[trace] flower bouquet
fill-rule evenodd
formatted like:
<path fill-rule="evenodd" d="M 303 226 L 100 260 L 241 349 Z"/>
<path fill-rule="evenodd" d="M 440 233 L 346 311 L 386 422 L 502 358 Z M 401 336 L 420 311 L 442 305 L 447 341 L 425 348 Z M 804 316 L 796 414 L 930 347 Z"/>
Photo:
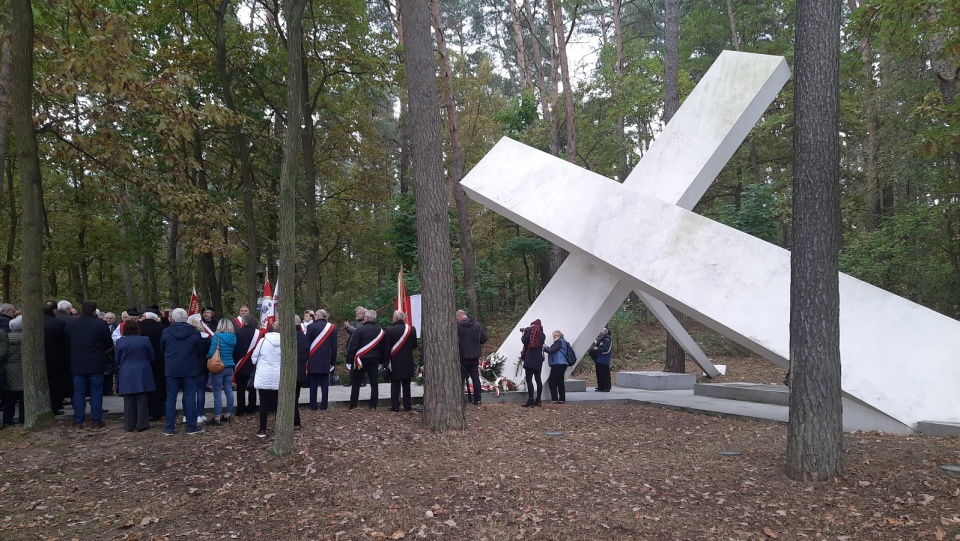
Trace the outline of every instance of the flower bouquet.
<path fill-rule="evenodd" d="M 502 375 L 503 368 L 505 364 L 506 358 L 495 353 L 493 353 L 480 363 L 479 371 L 481 379 L 481 387 L 484 392 L 493 392 L 497 397 L 503 391 L 514 391 L 518 389 L 516 383 Z"/>

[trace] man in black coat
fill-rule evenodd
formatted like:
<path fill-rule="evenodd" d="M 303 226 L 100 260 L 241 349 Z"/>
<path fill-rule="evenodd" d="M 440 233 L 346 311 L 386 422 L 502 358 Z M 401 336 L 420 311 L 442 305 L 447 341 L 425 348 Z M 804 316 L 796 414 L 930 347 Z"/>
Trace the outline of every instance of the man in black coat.
<path fill-rule="evenodd" d="M 159 310 L 150 308 L 144 314 L 144 319 L 139 323 L 140 335 L 148 337 L 155 353 L 155 359 L 151 366 L 152 372 L 157 390 L 148 393 L 148 413 L 150 421 L 159 421 L 165 414 L 166 385 L 165 366 L 164 357 L 160 355 L 161 347 L 161 336 L 164 326 L 160 323 Z"/>
<path fill-rule="evenodd" d="M 364 322 L 353 333 L 347 353 L 347 364 L 350 369 L 351 384 L 350 409 L 356 409 L 358 401 L 360 388 L 363 378 L 363 374 L 367 374 L 371 383 L 371 395 L 368 409 L 375 410 L 378 402 L 378 374 L 379 366 L 385 362 L 384 347 L 384 332 L 375 322 L 377 315 L 374 310 L 367 310 L 364 315 Z"/>
<path fill-rule="evenodd" d="M 308 383 L 310 391 L 310 410 L 328 410 L 328 398 L 329 376 L 335 366 L 338 349 L 338 335 L 336 325 L 328 321 L 329 315 L 327 311 L 321 309 L 316 312 L 314 322 L 307 327 L 306 336 L 309 343 L 309 352 L 307 370 Z M 317 390 L 319 386 L 321 393 L 321 398 L 319 406 L 317 400 Z"/>
<path fill-rule="evenodd" d="M 468 378 L 472 380 L 473 388 L 473 404 L 479 407 L 481 403 L 481 391 L 479 373 L 479 359 L 482 354 L 481 345 L 486 342 L 488 338 L 482 326 L 470 318 L 463 309 L 456 312 L 462 383 L 466 384 Z M 467 400 L 471 398 L 468 393 Z"/>
<path fill-rule="evenodd" d="M 417 347 L 417 334 L 416 329 L 405 321 L 406 317 L 405 313 L 399 310 L 394 312 L 392 325 L 385 330 L 385 351 L 388 357 L 389 369 L 391 384 L 391 411 L 399 412 L 401 389 L 403 398 L 403 407 L 405 411 L 410 411 L 412 407 L 410 388 L 415 366 L 414 351 Z"/>
<path fill-rule="evenodd" d="M 105 426 L 102 417 L 102 409 L 104 376 L 113 346 L 112 340 L 107 323 L 96 317 L 97 303 L 93 301 L 84 301 L 81 310 L 81 316 L 65 323 L 65 334 L 70 355 L 70 364 L 74 387 L 73 402 L 73 421 L 76 429 L 82 429 L 85 418 L 86 394 L 90 393 L 91 428 L 98 429 Z"/>
<path fill-rule="evenodd" d="M 237 401 L 236 416 L 242 416 L 248 414 L 253 414 L 257 412 L 257 404 L 256 391 L 251 384 L 248 388 L 248 381 L 253 377 L 255 366 L 250 361 L 250 357 L 260 335 L 257 323 L 253 316 L 248 313 L 241 316 L 243 320 L 243 326 L 235 331 L 237 342 L 233 351 L 233 357 L 235 365 L 235 376 L 237 395 Z"/>
<path fill-rule="evenodd" d="M 70 381 L 71 377 L 69 357 L 65 332 L 66 323 L 55 317 L 56 303 L 48 300 L 43 307 L 45 361 L 50 392 L 51 410 L 57 415 L 63 414 L 64 399 L 70 395 L 71 388 Z"/>

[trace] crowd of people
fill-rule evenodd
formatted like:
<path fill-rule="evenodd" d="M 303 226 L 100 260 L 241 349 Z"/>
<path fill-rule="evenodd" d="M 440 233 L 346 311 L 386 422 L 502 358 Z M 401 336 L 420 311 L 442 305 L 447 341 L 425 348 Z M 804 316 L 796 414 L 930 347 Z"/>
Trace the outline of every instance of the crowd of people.
<path fill-rule="evenodd" d="M 258 437 L 266 437 L 268 416 L 278 408 L 280 383 L 280 329 L 288 323 L 276 321 L 264 329 L 244 304 L 235 318 L 218 318 L 210 307 L 190 316 L 182 307 L 163 313 L 155 304 L 141 313 L 134 308 L 122 312 L 118 322 L 114 312 L 101 312 L 94 301 L 83 302 L 79 314 L 68 300 L 46 302 L 43 308 L 45 356 L 52 411 L 61 415 L 68 400 L 73 408 L 73 426 L 77 429 L 103 429 L 103 396 L 116 393 L 124 397 L 124 429 L 130 432 L 149 430 L 152 422 L 164 421 L 163 435 L 174 436 L 177 425 L 177 398 L 181 398 L 182 422 L 186 435 L 202 434 L 205 426 L 224 426 L 235 416 L 259 414 Z M 377 312 L 358 305 L 353 322 L 344 321 L 340 329 L 347 333 L 345 363 L 350 375 L 350 410 L 358 407 L 361 388 L 371 382 L 368 408 L 374 410 L 379 404 L 378 387 L 381 371 L 391 384 L 390 411 L 412 410 L 411 383 L 417 368 L 417 331 L 403 311 L 394 311 L 391 324 L 384 329 L 377 324 Z M 330 381 L 338 361 L 338 327 L 325 309 L 295 315 L 298 366 L 295 404 L 299 403 L 301 388 L 308 388 L 310 410 L 327 410 Z M 522 330 L 522 359 L 528 396 L 524 407 L 541 406 L 542 390 L 541 372 L 545 353 L 550 371 L 548 385 L 553 403 L 565 404 L 564 372 L 573 364 L 572 347 L 559 329 L 552 332 L 553 342 L 549 346 L 539 318 Z M 22 316 L 14 304 L 0 304 L 0 384 L 3 427 L 24 422 L 22 370 L 21 366 Z M 462 383 L 466 401 L 480 407 L 482 395 L 479 367 L 482 345 L 489 339 L 483 327 L 461 310 L 456 313 Z M 603 329 L 589 351 L 597 367 L 597 391 L 610 391 L 610 330 Z M 213 392 L 213 417 L 206 417 L 205 401 L 208 390 Z M 293 422 L 298 429 L 301 422 L 298 408 Z M 220 361 L 207 367 L 213 357 Z"/>

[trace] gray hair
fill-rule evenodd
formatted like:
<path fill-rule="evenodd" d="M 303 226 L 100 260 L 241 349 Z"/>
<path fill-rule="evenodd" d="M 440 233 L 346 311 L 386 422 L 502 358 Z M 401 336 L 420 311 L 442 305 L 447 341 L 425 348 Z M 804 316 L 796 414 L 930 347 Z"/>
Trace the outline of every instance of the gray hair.
<path fill-rule="evenodd" d="M 182 323 L 187 321 L 188 316 L 186 310 L 182 308 L 176 308 L 170 313 L 170 318 L 173 322 L 178 323 Z"/>
<path fill-rule="evenodd" d="M 462 310 L 458 310 L 456 313 L 456 316 L 464 318 L 468 316 L 467 315 L 466 311 Z"/>
<path fill-rule="evenodd" d="M 404 312 L 400 310 L 396 310 L 393 315 L 394 319 L 397 320 L 403 321 L 406 317 Z"/>
<path fill-rule="evenodd" d="M 227 318 L 224 318 L 219 321 L 215 331 L 217 333 L 235 333 L 234 325 L 232 321 Z"/>
<path fill-rule="evenodd" d="M 253 315 L 248 313 L 241 318 L 244 326 L 257 326 L 258 324 L 257 319 Z"/>
<path fill-rule="evenodd" d="M 300 316 L 295 314 L 294 316 L 296 325 L 300 325 L 302 322 Z"/>
<path fill-rule="evenodd" d="M 160 318 L 159 315 L 151 311 L 149 311 L 144 314 L 144 318 L 156 321 L 159 321 Z"/>
<path fill-rule="evenodd" d="M 8 303 L 4 303 L 0 304 L 0 313 L 5 314 L 10 311 L 16 309 L 15 305 Z"/>
<path fill-rule="evenodd" d="M 377 317 L 377 312 L 373 310 L 367 310 L 364 315 L 367 320 L 370 321 L 375 321 Z"/>
<path fill-rule="evenodd" d="M 72 305 L 69 301 L 65 300 L 60 300 L 57 304 L 57 310 L 64 311 L 66 311 L 74 307 Z"/>
<path fill-rule="evenodd" d="M 321 309 L 315 312 L 315 319 L 327 319 L 329 318 L 329 314 L 326 310 L 322 309 Z"/>

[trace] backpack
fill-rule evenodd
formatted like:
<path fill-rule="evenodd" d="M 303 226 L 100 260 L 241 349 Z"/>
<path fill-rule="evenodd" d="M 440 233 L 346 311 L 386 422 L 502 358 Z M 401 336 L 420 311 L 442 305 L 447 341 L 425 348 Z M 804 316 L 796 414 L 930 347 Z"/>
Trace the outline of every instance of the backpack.
<path fill-rule="evenodd" d="M 566 349 L 564 355 L 567 365 L 572 367 L 576 363 L 577 359 L 575 353 L 570 343 L 565 340 L 564 339 L 563 343 Z"/>

